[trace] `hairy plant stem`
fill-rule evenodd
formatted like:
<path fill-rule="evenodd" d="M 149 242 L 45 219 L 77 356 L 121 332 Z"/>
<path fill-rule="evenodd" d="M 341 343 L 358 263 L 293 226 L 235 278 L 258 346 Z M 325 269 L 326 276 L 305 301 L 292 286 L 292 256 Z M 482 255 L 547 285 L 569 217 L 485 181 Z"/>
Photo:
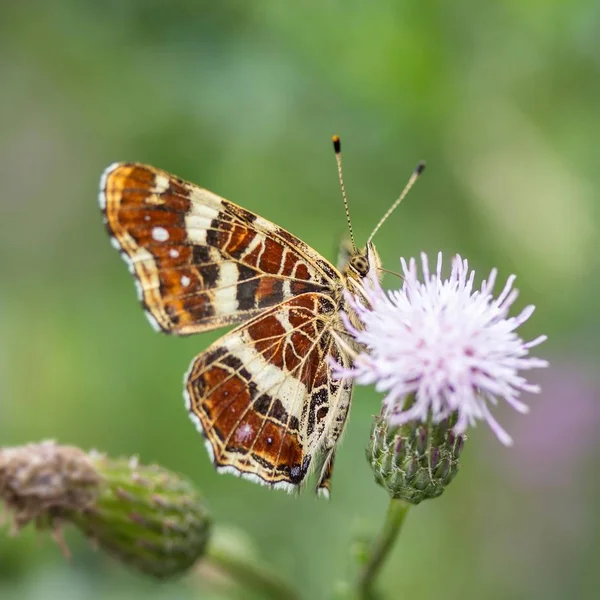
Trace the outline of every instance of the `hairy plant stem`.
<path fill-rule="evenodd" d="M 216 566 L 224 571 L 236 582 L 245 588 L 256 592 L 259 597 L 271 600 L 301 600 L 296 592 L 279 574 L 268 568 L 244 557 L 235 555 L 223 548 L 210 544 L 205 556 L 204 560 Z"/>
<path fill-rule="evenodd" d="M 389 554 L 397 538 L 409 508 L 410 504 L 402 500 L 389 499 L 390 500 L 382 529 L 367 550 L 366 560 L 359 574 L 357 582 L 357 596 L 362 600 L 370 600 L 374 598 L 374 587 L 377 577 Z"/>

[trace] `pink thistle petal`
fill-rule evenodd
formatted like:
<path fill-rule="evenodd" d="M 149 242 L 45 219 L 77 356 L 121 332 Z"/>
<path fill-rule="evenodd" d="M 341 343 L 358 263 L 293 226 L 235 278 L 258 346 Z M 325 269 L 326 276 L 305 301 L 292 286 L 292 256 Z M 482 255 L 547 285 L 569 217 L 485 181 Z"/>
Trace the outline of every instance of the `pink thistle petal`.
<path fill-rule="evenodd" d="M 547 361 L 528 356 L 530 349 L 544 342 L 547 336 L 540 336 L 526 343 L 515 331 L 534 313 L 534 306 L 526 306 L 517 316 L 507 317 L 519 291 L 513 288 L 515 276 L 511 274 L 496 299 L 492 294 L 497 278 L 497 270 L 493 268 L 478 290 L 474 288 L 475 272 L 469 269 L 468 261 L 458 256 L 453 259 L 450 276 L 444 280 L 442 274 L 442 254 L 438 253 L 435 272 L 430 271 L 427 255 L 420 255 L 422 278 L 418 279 L 417 260 L 400 258 L 404 282 L 399 290 L 384 292 L 376 278 L 366 279 L 358 296 L 346 295 L 348 310 L 354 313 L 362 327 L 342 313 L 343 324 L 362 348 L 351 367 L 334 366 L 336 377 L 353 378 L 360 384 L 374 384 L 378 391 L 386 394 L 383 403 L 390 422 L 400 424 L 416 419 L 438 422 L 457 413 L 456 433 L 460 433 L 480 420 L 485 421 L 503 444 L 510 445 L 513 441 L 491 414 L 490 407 L 503 400 L 517 412 L 526 413 L 530 408 L 518 398 L 522 392 L 539 393 L 539 386 L 528 383 L 520 373 L 530 369 L 548 367 Z M 414 395 L 414 400 L 408 408 L 403 408 L 408 395 Z"/>

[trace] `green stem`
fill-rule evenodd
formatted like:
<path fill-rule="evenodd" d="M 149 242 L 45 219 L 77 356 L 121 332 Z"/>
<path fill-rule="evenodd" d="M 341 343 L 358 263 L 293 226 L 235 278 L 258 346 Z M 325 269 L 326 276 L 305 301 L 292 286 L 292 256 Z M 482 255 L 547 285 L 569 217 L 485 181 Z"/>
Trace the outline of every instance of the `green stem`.
<path fill-rule="evenodd" d="M 402 500 L 390 499 L 383 527 L 367 551 L 367 556 L 366 561 L 362 568 L 357 581 L 357 587 L 358 597 L 363 600 L 368 600 L 374 597 L 373 592 L 375 581 L 397 538 L 409 508 L 410 504 Z"/>
<path fill-rule="evenodd" d="M 224 548 L 220 548 L 210 543 L 205 559 L 228 573 L 234 581 L 248 589 L 254 590 L 259 597 L 271 600 L 300 600 L 295 590 L 276 573 L 265 567 L 243 557 L 234 555 Z"/>

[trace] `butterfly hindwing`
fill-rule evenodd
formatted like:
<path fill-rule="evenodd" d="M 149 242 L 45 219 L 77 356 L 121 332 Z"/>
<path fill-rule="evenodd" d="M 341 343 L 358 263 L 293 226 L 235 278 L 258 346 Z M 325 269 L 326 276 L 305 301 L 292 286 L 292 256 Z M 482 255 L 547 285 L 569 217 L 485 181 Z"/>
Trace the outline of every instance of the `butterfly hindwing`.
<path fill-rule="evenodd" d="M 100 201 L 113 242 L 125 257 L 136 280 L 140 296 L 150 320 L 156 329 L 175 334 L 191 334 L 246 320 L 275 305 L 297 295 L 310 292 L 329 293 L 341 277 L 332 265 L 299 239 L 268 221 L 206 190 L 153 167 L 135 163 L 117 163 L 106 170 L 101 180 Z"/>
<path fill-rule="evenodd" d="M 337 307 L 331 298 L 323 294 L 307 293 L 288 300 L 276 307 L 271 308 L 222 337 L 194 360 L 189 371 L 186 386 L 188 411 L 205 437 L 215 465 L 219 471 L 229 471 L 274 487 L 296 488 L 314 466 L 315 454 L 334 446 L 344 424 L 350 401 L 349 384 L 333 379 L 328 357 L 344 362 L 331 333 L 331 320 L 337 313 Z"/>

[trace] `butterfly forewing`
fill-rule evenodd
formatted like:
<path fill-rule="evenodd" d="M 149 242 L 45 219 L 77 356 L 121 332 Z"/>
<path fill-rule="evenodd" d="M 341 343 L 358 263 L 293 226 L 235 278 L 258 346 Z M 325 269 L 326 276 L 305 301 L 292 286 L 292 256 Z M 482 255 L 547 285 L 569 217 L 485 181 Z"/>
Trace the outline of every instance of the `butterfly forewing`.
<path fill-rule="evenodd" d="M 102 178 L 100 198 L 107 226 L 116 246 L 121 250 L 136 278 L 141 299 L 151 321 L 156 328 L 169 333 L 190 334 L 246 320 L 267 308 L 299 294 L 310 292 L 329 292 L 340 278 L 339 273 L 324 259 L 300 240 L 268 221 L 206 190 L 149 166 L 132 163 L 121 163 L 109 167 Z"/>

